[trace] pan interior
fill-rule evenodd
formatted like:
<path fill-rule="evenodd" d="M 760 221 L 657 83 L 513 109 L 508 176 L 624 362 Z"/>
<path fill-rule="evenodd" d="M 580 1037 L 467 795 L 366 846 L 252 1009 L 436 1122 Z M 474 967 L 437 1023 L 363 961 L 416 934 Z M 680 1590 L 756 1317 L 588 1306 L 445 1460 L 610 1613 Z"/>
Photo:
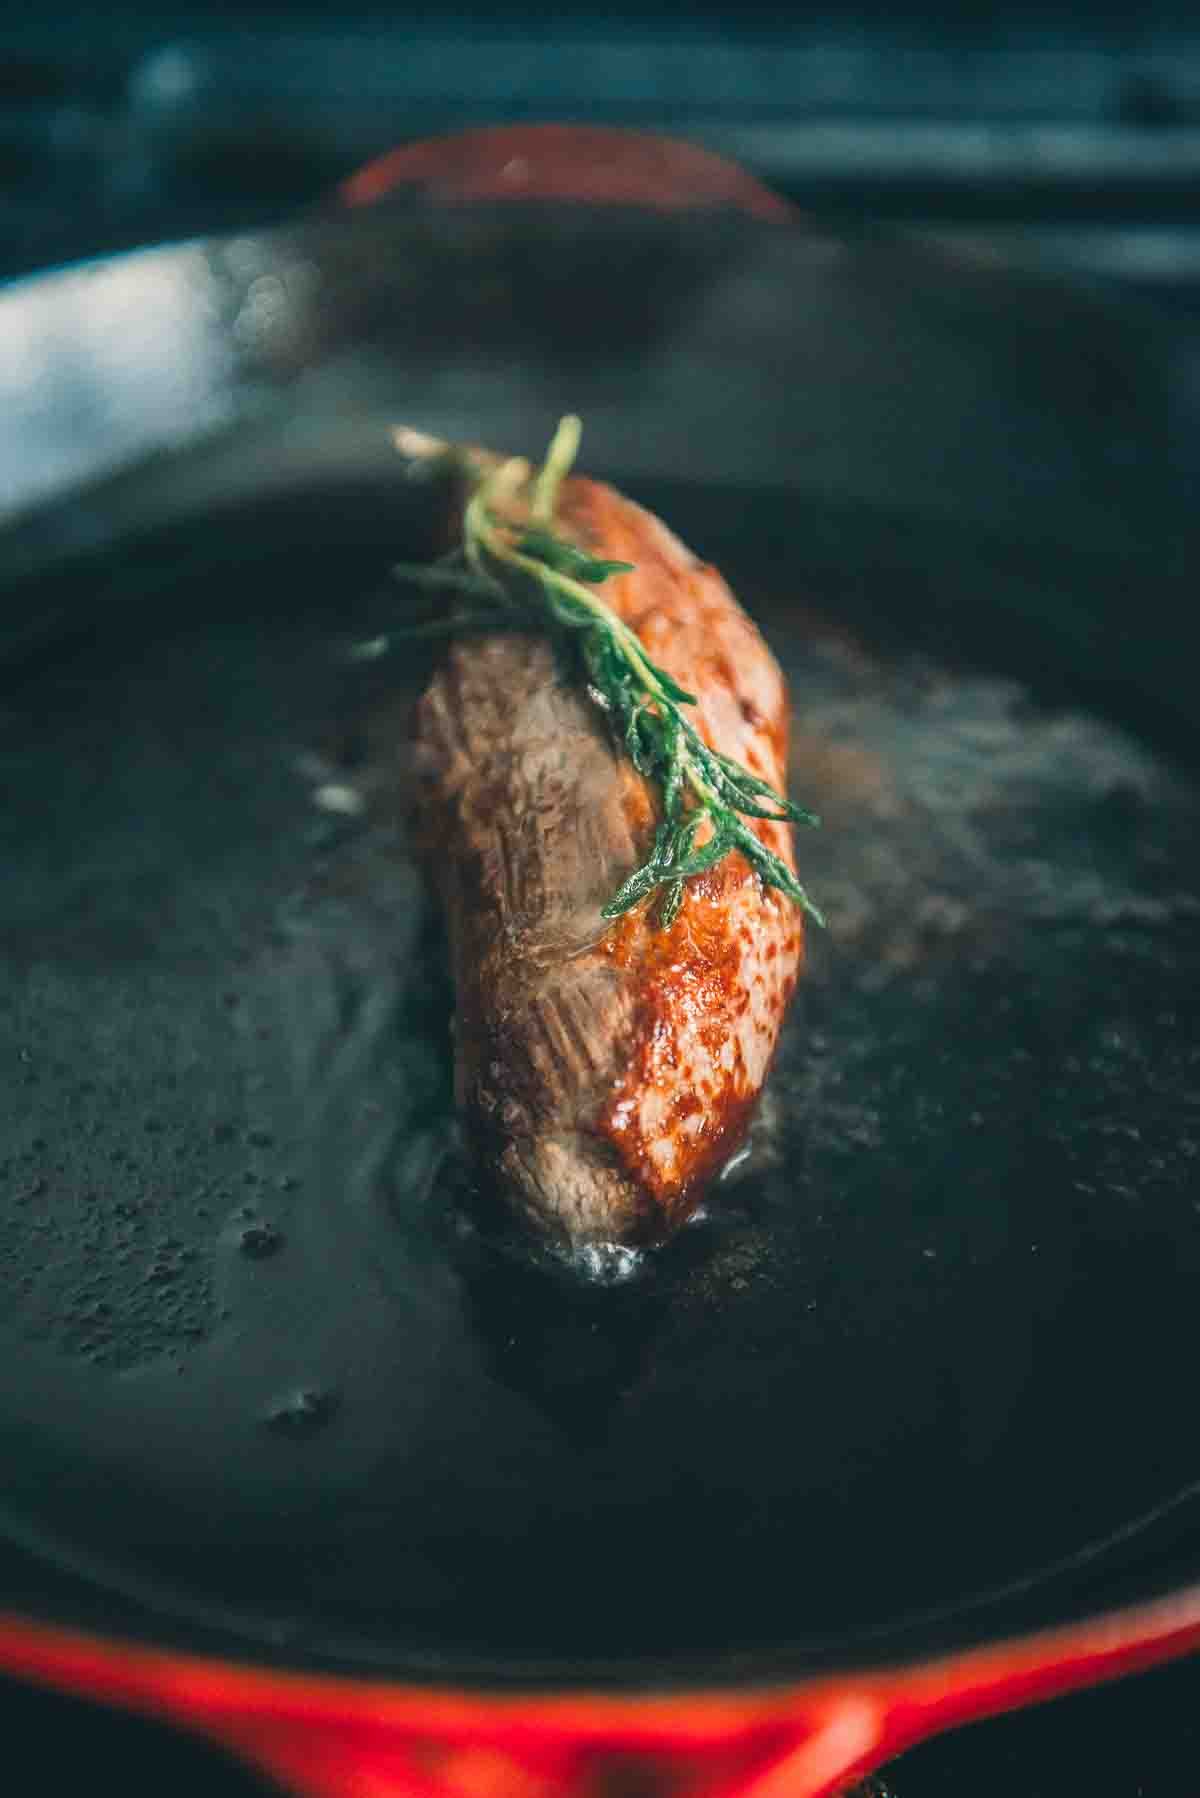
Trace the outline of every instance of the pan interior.
<path fill-rule="evenodd" d="M 753 527 L 681 489 L 669 521 L 725 569 L 759 617 L 793 684 L 792 790 L 826 820 L 800 843 L 802 876 L 827 911 L 747 1162 L 675 1245 L 600 1278 L 540 1260 L 483 1226 L 454 1152 L 449 1084 L 451 1007 L 436 916 L 405 841 L 406 708 L 430 665 L 425 650 L 374 655 L 400 601 L 378 575 L 412 546 L 389 538 L 386 492 L 346 519 L 306 502 L 270 534 L 252 509 L 95 571 L 105 602 L 90 631 L 7 676 L 0 719 L 0 1052 L 9 1075 L 0 1087 L 0 1448 L 9 1516 L 144 1591 L 195 1595 L 297 1655 L 347 1652 L 398 1668 L 568 1670 L 833 1655 L 854 1638 L 1076 1557 L 1200 1479 L 1187 1402 L 1200 1256 L 1200 853 L 1195 785 L 1126 730 L 972 655 L 967 626 L 952 658 L 898 651 L 922 592 L 881 578 L 872 624 L 831 615 L 790 522 L 764 499 Z"/>

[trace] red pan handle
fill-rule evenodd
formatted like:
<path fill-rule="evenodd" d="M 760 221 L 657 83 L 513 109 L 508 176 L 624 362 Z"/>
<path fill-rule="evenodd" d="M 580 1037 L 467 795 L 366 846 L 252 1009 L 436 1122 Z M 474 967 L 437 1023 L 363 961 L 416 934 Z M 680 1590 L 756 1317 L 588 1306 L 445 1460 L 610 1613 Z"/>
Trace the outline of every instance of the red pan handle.
<path fill-rule="evenodd" d="M 484 1696 L 363 1681 L 273 1673 L 80 1636 L 0 1616 L 0 1669 L 67 1692 L 140 1711 L 212 1738 L 277 1778 L 299 1798 L 586 1798 L 624 1786 L 663 1798 L 825 1798 L 917 1741 L 964 1722 L 1135 1671 L 1200 1647 L 1200 1586 L 1160 1602 L 1065 1629 L 921 1665 L 760 1691 L 659 1696 Z M 693 146 L 632 133 L 560 124 L 479 130 L 408 146 L 373 163 L 346 182 L 339 197 L 349 206 L 365 205 L 406 190 L 442 203 L 533 197 L 666 208 L 733 208 L 785 224 L 797 215 L 745 172 Z"/>
<path fill-rule="evenodd" d="M 594 1798 L 598 1791 L 628 1789 L 669 1798 L 826 1798 L 916 1743 L 954 1726 L 1138 1671 L 1200 1647 L 1200 1586 L 1165 1599 L 1063 1629 L 912 1666 L 759 1691 L 694 1693 L 682 1696 L 485 1696 L 348 1679 L 269 1672 L 96 1639 L 0 1616 L 0 1669 L 53 1688 L 140 1712 L 211 1738 L 280 1780 L 298 1798 Z"/>
<path fill-rule="evenodd" d="M 686 142 L 617 129 L 551 123 L 477 129 L 409 144 L 366 165 L 343 184 L 337 197 L 350 206 L 368 205 L 401 192 L 420 192 L 434 203 L 527 199 L 558 200 L 597 205 L 621 203 L 663 210 L 732 208 L 765 220 L 786 223 L 797 217 L 791 205 L 736 165 Z"/>

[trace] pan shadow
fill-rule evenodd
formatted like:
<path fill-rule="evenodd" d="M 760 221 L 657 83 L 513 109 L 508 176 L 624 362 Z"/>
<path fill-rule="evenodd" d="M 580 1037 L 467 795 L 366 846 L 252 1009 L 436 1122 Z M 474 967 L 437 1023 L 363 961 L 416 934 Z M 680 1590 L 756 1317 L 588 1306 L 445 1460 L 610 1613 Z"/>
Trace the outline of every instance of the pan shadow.
<path fill-rule="evenodd" d="M 492 1377 L 527 1400 L 581 1453 L 600 1445 L 614 1412 L 640 1378 L 653 1353 L 654 1342 L 670 1300 L 670 1283 L 660 1278 L 654 1254 L 606 1245 L 571 1255 L 534 1239 L 518 1222 L 504 1215 L 499 1197 L 481 1188 L 464 1156 L 455 1156 L 445 1167 L 442 1184 L 451 1259 L 461 1279 L 470 1322 Z"/>
<path fill-rule="evenodd" d="M 498 1195 L 484 1188 L 461 1150 L 446 1160 L 439 1179 L 438 1205 L 450 1260 L 461 1282 L 469 1323 L 492 1377 L 528 1402 L 582 1455 L 599 1451 L 609 1439 L 614 1419 L 653 1374 L 657 1344 L 687 1294 L 718 1280 L 730 1240 L 740 1240 L 756 1215 L 755 1182 L 747 1180 L 710 1209 L 704 1206 L 671 1242 L 651 1250 L 606 1243 L 567 1250 L 540 1239 L 505 1210 Z"/>

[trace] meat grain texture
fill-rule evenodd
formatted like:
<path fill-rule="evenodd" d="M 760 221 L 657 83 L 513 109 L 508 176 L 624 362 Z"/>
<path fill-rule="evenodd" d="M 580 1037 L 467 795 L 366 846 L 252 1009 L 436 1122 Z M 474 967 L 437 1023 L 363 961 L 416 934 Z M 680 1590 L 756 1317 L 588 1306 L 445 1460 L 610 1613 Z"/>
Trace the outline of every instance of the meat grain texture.
<path fill-rule="evenodd" d="M 654 842 L 657 794 L 635 771 L 600 710 L 545 636 L 506 633 L 458 639 L 418 705 L 419 828 L 446 907 L 457 996 L 456 1083 L 458 1106 L 477 1155 L 513 1205 L 544 1230 L 570 1243 L 661 1241 L 683 1222 L 741 1141 L 769 1068 L 804 953 L 800 908 L 735 854 L 688 881 L 683 907 L 667 930 L 655 923 L 657 896 L 611 923 L 601 909 Z M 635 571 L 608 579 L 602 596 L 636 633 L 651 657 L 699 700 L 690 715 L 707 743 L 785 791 L 788 699 L 782 672 L 716 569 L 697 560 L 659 520 L 606 485 L 576 476 L 560 490 L 555 530 L 597 556 L 635 563 Z M 755 820 L 762 841 L 794 868 L 790 825 Z"/>

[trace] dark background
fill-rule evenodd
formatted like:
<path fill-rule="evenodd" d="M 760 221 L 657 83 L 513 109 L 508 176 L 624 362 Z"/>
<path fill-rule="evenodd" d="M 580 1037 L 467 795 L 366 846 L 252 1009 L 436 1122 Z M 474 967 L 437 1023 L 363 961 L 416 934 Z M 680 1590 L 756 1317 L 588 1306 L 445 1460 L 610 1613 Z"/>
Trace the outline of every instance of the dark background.
<path fill-rule="evenodd" d="M 1145 295 L 1189 326 L 1200 311 L 1200 29 L 1192 7 L 983 7 L 951 22 L 907 7 L 743 8 L 735 23 L 714 5 L 657 10 L 559 4 L 546 13 L 265 4 L 19 9 L 0 16 L 0 279 L 150 241 L 249 227 L 298 210 L 369 157 L 407 139 L 465 125 L 546 116 L 670 130 L 730 153 L 815 214 L 878 219 L 955 241 L 986 238 L 1018 257 L 1111 291 Z M 1162 1798 L 1196 1790 L 1200 1670 L 1187 1665 L 930 1743 L 886 1774 L 894 1798 Z M 264 1788 L 216 1755 L 150 1726 L 0 1685 L 7 1764 L 35 1768 L 42 1791 L 75 1788 L 84 1770 L 132 1798 L 166 1789 L 235 1798 Z"/>

